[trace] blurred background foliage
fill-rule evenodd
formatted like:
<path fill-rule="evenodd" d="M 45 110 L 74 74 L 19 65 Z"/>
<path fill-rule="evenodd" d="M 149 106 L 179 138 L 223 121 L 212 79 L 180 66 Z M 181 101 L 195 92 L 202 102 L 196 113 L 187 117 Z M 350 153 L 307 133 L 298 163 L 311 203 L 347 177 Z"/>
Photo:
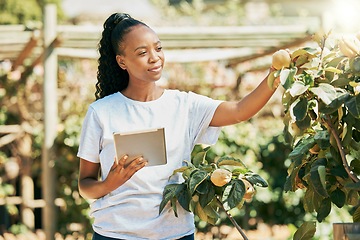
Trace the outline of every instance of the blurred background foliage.
<path fill-rule="evenodd" d="M 241 211 L 231 213 L 245 230 L 256 229 L 259 224 L 265 223 L 270 226 L 279 225 L 288 225 L 290 235 L 306 216 L 301 203 L 301 192 L 287 193 L 283 191 L 290 161 L 286 158 L 291 150 L 285 143 L 282 133 L 283 127 L 282 116 L 274 113 L 274 109 L 282 108 L 279 98 L 275 96 L 275 100 L 271 102 L 257 115 L 249 121 L 234 126 L 224 127 L 217 144 L 212 147 L 208 154 L 213 156 L 232 155 L 241 159 L 252 169 L 268 181 L 269 188 L 259 189 L 252 202 L 246 204 Z M 58 232 L 64 236 L 72 236 L 77 240 L 79 235 L 91 234 L 91 220 L 88 214 L 88 202 L 79 195 L 77 184 L 79 159 L 76 157 L 82 121 L 89 103 L 95 100 L 94 96 L 97 66 L 96 61 L 90 60 L 61 59 L 59 63 L 58 82 L 58 95 L 59 123 L 56 147 L 57 195 L 62 201 L 59 208 Z M 22 138 L 0 145 L 0 199 L 9 196 L 18 196 L 20 192 L 20 179 L 26 170 L 35 182 L 35 199 L 41 199 L 41 152 L 43 136 L 42 89 L 42 68 L 35 69 L 25 82 L 19 81 L 19 77 L 10 71 L 9 62 L 3 60 L 0 64 L 0 124 L 27 126 Z M 256 86 L 266 73 L 251 73 L 236 85 L 214 88 L 213 80 L 229 77 L 235 83 L 239 73 L 234 69 L 227 69 L 222 62 L 205 63 L 187 64 L 173 63 L 167 64 L 165 73 L 168 87 L 200 93 L 217 99 L 230 100 L 241 98 Z M 155 0 L 151 1 L 161 10 L 164 24 L 174 26 L 182 24 L 190 18 L 198 24 L 207 25 L 236 25 L 243 24 L 244 9 L 241 1 L 231 0 L 223 1 L 223 4 L 205 5 L 202 0 L 187 1 L 173 0 L 166 1 Z M 0 0 L 0 24 L 10 24 L 41 25 L 42 11 L 45 3 L 54 2 L 58 5 L 59 20 L 65 23 L 67 19 L 61 8 L 61 0 L 46 1 L 42 0 Z M 26 229 L 20 218 L 21 212 L 19 205 L 6 204 L 0 207 L 0 233 L 8 231 L 18 234 L 32 229 Z M 196 225 L 199 232 L 211 232 L 214 228 L 196 218 Z M 20 151 L 21 142 L 25 139 L 30 143 L 31 149 L 25 154 Z M 224 213 L 220 225 L 231 225 Z M 214 239 L 221 239 L 221 233 L 213 232 Z M 35 208 L 37 220 L 41 214 L 41 208 Z M 41 228 L 41 221 L 36 220 L 35 229 Z M 198 146 L 193 151 L 198 151 L 202 147 Z"/>

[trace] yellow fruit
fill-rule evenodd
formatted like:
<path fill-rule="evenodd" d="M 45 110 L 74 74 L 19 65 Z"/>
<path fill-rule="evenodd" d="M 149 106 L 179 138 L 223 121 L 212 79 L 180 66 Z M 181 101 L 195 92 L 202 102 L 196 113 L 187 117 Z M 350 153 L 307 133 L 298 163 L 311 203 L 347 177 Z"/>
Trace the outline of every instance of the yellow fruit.
<path fill-rule="evenodd" d="M 216 186 L 221 187 L 230 182 L 232 177 L 232 173 L 230 171 L 223 169 L 216 169 L 211 175 L 210 179 L 212 183 Z"/>
<path fill-rule="evenodd" d="M 244 182 L 245 186 L 245 189 L 246 191 L 243 197 L 246 200 L 251 200 L 255 193 L 255 189 L 251 183 L 245 179 L 240 179 Z"/>
<path fill-rule="evenodd" d="M 283 68 L 289 68 L 291 62 L 291 58 L 289 53 L 285 50 L 281 49 L 277 51 L 272 55 L 272 66 L 277 70 L 279 70 Z"/>

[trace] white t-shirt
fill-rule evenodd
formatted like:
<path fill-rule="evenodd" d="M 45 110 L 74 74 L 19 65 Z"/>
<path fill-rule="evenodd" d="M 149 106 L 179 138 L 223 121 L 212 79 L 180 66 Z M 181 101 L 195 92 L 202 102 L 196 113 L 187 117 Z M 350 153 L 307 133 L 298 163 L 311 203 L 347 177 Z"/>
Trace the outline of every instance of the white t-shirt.
<path fill-rule="evenodd" d="M 114 161 L 115 153 L 113 138 L 113 132 L 142 130 L 152 128 L 164 127 L 168 162 L 166 165 L 145 167 L 137 172 L 124 184 L 107 195 L 96 200 L 90 205 L 91 215 L 94 219 L 93 226 L 94 231 L 105 236 L 129 240 L 134 239 L 177 239 L 195 232 L 193 215 L 184 210 L 179 204 L 177 208 L 178 216 L 176 218 L 169 204 L 159 215 L 159 205 L 162 200 L 162 194 L 165 186 L 171 182 L 182 182 L 181 176 L 169 179 L 173 171 L 183 165 L 183 160 L 190 160 L 191 153 L 195 144 L 201 143 L 206 144 L 213 144 L 217 141 L 221 128 L 209 127 L 209 125 L 214 113 L 221 101 L 216 100 L 190 92 L 183 92 L 176 90 L 165 90 L 162 96 L 154 101 L 142 102 L 131 100 L 118 92 L 98 100 L 90 105 L 83 124 L 78 154 L 79 157 L 91 162 L 100 163 L 102 179 L 105 179 Z"/>

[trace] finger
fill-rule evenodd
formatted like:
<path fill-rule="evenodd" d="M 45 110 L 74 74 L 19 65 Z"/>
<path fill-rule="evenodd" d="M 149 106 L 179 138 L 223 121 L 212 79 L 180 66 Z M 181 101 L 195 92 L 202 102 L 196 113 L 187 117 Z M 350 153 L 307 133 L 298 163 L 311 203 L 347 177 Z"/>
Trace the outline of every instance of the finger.
<path fill-rule="evenodd" d="M 118 166 L 117 164 L 118 171 L 116 172 L 120 172 L 124 167 L 128 158 L 128 155 L 123 155 L 120 159 L 119 161 L 118 159 Z"/>
<path fill-rule="evenodd" d="M 117 158 L 115 156 L 113 164 L 110 169 L 110 171 L 114 171 L 116 168 L 118 164 L 117 162 Z"/>

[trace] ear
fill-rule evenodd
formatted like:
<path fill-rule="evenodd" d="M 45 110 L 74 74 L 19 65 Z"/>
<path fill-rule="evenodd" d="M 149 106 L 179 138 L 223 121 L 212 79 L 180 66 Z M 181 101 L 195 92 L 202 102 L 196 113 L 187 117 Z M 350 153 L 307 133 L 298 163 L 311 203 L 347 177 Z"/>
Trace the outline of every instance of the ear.
<path fill-rule="evenodd" d="M 116 60 L 118 64 L 120 67 L 121 68 L 124 70 L 126 70 L 126 64 L 125 66 L 124 60 L 122 55 L 116 55 Z"/>

